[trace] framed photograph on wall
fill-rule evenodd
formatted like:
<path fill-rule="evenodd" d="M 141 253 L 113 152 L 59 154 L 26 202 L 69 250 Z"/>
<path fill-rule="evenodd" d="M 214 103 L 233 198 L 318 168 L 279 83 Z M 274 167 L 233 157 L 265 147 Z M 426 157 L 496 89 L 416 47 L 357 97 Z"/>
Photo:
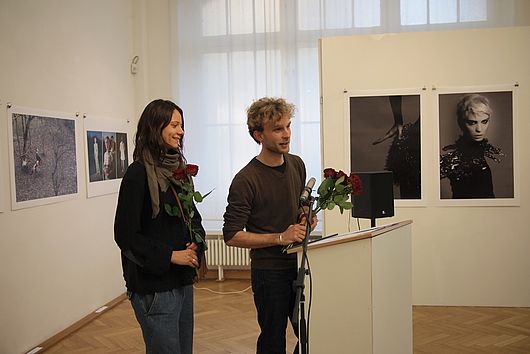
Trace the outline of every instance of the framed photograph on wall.
<path fill-rule="evenodd" d="M 421 138 L 421 107 L 423 90 L 399 89 L 401 90 L 371 91 L 345 91 L 345 107 L 347 127 L 345 141 L 349 142 L 347 154 L 352 172 L 392 171 L 394 184 L 394 197 L 396 206 L 411 206 L 422 205 L 423 196 Z"/>
<path fill-rule="evenodd" d="M 77 141 L 76 131 L 77 127 L 77 117 L 68 114 L 57 112 L 50 112 L 23 107 L 11 106 L 8 110 L 8 129 L 12 206 L 13 210 L 57 202 L 77 197 L 79 193 L 79 168 L 78 159 L 79 150 L 76 145 Z"/>
<path fill-rule="evenodd" d="M 436 90 L 436 106 L 438 118 L 438 146 L 439 168 L 437 169 L 440 183 L 439 194 L 439 202 L 446 205 L 486 206 L 491 205 L 519 205 L 518 191 L 515 126 L 515 93 L 514 86 L 506 86 L 484 87 L 445 88 Z"/>
<path fill-rule="evenodd" d="M 84 121 L 87 181 L 87 198 L 118 192 L 121 181 L 129 164 L 130 159 L 128 133 L 129 126 L 128 121 L 108 118 L 94 117 L 85 117 Z"/>

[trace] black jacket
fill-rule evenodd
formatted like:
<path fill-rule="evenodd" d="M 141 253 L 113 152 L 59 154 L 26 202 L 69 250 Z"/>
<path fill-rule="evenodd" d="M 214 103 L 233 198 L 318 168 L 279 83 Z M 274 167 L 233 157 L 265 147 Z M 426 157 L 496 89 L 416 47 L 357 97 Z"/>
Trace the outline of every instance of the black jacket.
<path fill-rule="evenodd" d="M 121 183 L 116 211 L 114 227 L 114 234 L 115 240 L 122 252 L 122 261 L 123 273 L 127 290 L 142 294 L 165 291 L 192 284 L 196 275 L 196 270 L 188 266 L 175 265 L 170 262 L 172 251 L 186 249 L 186 244 L 190 242 L 190 236 L 187 226 L 180 217 L 168 215 L 164 209 L 164 204 L 176 205 L 175 197 L 170 189 L 165 193 L 160 191 L 160 212 L 153 220 L 152 215 L 152 209 L 145 167 L 139 162 L 134 162 L 129 166 Z M 192 221 L 193 228 L 200 232 L 204 239 L 205 232 L 202 226 L 200 213 L 196 209 Z"/>

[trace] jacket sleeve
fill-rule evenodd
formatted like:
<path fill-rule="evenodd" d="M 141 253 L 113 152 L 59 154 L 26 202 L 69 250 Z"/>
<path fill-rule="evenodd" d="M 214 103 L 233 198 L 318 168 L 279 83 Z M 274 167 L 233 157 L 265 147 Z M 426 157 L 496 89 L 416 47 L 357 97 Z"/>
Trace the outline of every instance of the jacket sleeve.
<path fill-rule="evenodd" d="M 144 201 L 149 199 L 146 195 L 147 190 L 146 185 L 147 181 L 144 166 L 138 163 L 134 163 L 128 169 L 122 181 L 119 193 L 114 225 L 114 235 L 115 241 L 121 250 L 123 255 L 142 268 L 144 272 L 156 274 L 162 274 L 170 270 L 172 249 L 171 246 L 144 235 L 142 228 L 142 219 L 145 218 L 146 208 L 151 218 L 151 207 L 144 206 Z"/>

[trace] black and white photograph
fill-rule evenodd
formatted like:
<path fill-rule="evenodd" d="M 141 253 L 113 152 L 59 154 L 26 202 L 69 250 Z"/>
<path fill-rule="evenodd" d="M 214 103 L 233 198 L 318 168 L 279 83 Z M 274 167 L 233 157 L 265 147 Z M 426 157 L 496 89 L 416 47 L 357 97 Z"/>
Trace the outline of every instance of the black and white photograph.
<path fill-rule="evenodd" d="M 117 148 L 116 153 L 117 153 L 116 160 L 117 178 L 123 178 L 128 166 L 129 162 L 128 152 L 127 133 L 121 133 L 117 132 L 116 135 Z"/>
<path fill-rule="evenodd" d="M 476 200 L 478 205 L 485 203 L 489 200 L 514 198 L 514 141 L 513 92 L 509 90 L 490 91 L 484 92 L 479 90 L 473 91 L 446 93 L 438 93 L 439 137 L 439 152 L 440 200 Z"/>
<path fill-rule="evenodd" d="M 12 182 L 12 210 L 60 201 L 78 194 L 78 168 L 76 146 L 76 119 L 65 114 L 57 113 L 40 112 L 35 110 L 17 107 L 12 107 L 9 111 L 9 138 Z"/>
<path fill-rule="evenodd" d="M 103 145 L 102 132 L 98 131 L 87 131 L 87 146 L 88 160 L 89 182 L 103 181 Z"/>
<path fill-rule="evenodd" d="M 87 184 L 87 197 L 93 197 L 117 192 L 121 181 L 127 169 L 130 160 L 129 156 L 128 127 L 128 122 L 124 120 L 114 119 L 105 119 L 101 117 L 94 117 L 90 116 L 83 119 L 84 125 L 86 142 L 85 146 L 86 154 Z"/>
<path fill-rule="evenodd" d="M 350 130 L 349 132 L 351 168 L 353 172 L 392 171 L 394 184 L 394 198 L 400 200 L 422 200 L 421 163 L 420 93 L 412 94 L 389 94 L 373 96 L 349 96 L 348 101 Z"/>

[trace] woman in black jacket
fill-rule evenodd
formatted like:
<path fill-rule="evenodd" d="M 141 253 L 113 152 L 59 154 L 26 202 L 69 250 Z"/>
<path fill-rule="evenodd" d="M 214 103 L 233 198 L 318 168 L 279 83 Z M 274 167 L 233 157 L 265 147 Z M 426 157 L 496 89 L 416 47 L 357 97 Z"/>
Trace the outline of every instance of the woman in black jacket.
<path fill-rule="evenodd" d="M 147 353 L 173 353 L 186 354 L 192 352 L 193 332 L 193 286 L 203 249 L 192 240 L 190 230 L 204 238 L 205 232 L 201 224 L 201 217 L 193 204 L 191 213 L 183 210 L 183 203 L 177 196 L 183 185 L 176 171 L 186 171 L 186 162 L 182 154 L 184 130 L 183 112 L 175 103 L 165 100 L 155 100 L 147 105 L 139 120 L 135 140 L 134 161 L 128 168 L 121 183 L 114 225 L 115 240 L 122 252 L 122 263 L 127 292 L 144 337 Z M 169 211 L 174 207 L 180 207 L 181 212 L 173 213 Z"/>

